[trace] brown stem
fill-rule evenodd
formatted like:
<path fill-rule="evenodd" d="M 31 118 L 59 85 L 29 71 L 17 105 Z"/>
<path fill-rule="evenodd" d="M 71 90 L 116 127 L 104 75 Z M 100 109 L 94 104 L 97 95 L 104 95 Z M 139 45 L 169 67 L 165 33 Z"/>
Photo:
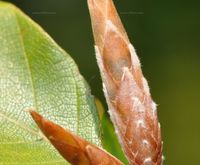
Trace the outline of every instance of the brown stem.
<path fill-rule="evenodd" d="M 95 47 L 97 60 L 103 81 L 103 86 L 105 95 L 108 105 L 111 118 L 113 122 L 119 139 L 126 156 L 132 165 L 160 165 L 162 162 L 162 146 L 160 126 L 157 117 L 156 105 L 153 101 L 150 94 L 148 84 L 142 73 L 140 63 L 133 46 L 129 41 L 128 37 L 115 8 L 112 0 L 88 0 L 88 4 L 91 18 L 95 43 Z"/>

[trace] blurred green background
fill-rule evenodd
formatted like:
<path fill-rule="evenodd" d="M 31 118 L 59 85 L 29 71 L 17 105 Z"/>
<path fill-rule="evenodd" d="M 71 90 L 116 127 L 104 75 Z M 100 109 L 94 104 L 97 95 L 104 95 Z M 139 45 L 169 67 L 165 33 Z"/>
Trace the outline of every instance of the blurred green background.
<path fill-rule="evenodd" d="M 158 107 L 159 118 L 161 123 L 162 133 L 164 144 L 165 165 L 200 165 L 200 1 L 196 0 L 187 1 L 171 0 L 166 1 L 154 0 L 150 1 L 130 0 L 116 0 L 114 1 L 131 40 L 135 47 L 143 65 L 143 72 L 149 83 L 153 97 L 159 106 Z M 92 93 L 102 101 L 105 109 L 107 109 L 102 90 L 101 80 L 95 58 L 93 44 L 90 21 L 86 0 L 9 0 L 12 2 L 43 27 L 54 39 L 57 43 L 71 55 L 78 65 L 81 72 L 91 86 Z M 107 141 L 107 148 L 113 149 L 111 141 Z M 109 130 L 105 130 L 105 134 L 109 135 Z"/>

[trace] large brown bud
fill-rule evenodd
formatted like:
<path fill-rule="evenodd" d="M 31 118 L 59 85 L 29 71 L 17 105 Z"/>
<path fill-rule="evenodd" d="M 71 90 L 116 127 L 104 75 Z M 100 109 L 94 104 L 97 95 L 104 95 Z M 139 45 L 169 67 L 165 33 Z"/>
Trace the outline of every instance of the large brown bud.
<path fill-rule="evenodd" d="M 124 151 L 131 165 L 161 165 L 162 161 L 162 144 L 160 126 L 157 117 L 156 105 L 153 101 L 150 94 L 148 84 L 142 73 L 140 63 L 133 46 L 129 41 L 128 37 L 115 8 L 112 0 L 88 0 L 88 4 L 91 18 L 95 43 L 95 47 L 97 60 L 103 81 L 103 85 L 105 96 L 107 101 L 112 122 L 114 123 L 117 135 Z"/>

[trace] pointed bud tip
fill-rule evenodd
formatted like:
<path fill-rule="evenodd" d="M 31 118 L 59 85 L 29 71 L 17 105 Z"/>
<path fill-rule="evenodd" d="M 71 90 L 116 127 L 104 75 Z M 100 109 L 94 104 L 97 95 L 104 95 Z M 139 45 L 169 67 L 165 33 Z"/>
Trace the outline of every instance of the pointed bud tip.
<path fill-rule="evenodd" d="M 33 109 L 29 109 L 28 111 L 36 123 L 39 123 L 36 121 L 40 121 L 43 117 Z"/>

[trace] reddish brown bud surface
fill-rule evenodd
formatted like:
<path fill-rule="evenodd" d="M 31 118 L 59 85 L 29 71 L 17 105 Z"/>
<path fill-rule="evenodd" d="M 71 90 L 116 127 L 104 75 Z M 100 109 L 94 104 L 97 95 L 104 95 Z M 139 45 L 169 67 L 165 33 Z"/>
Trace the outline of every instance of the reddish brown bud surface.
<path fill-rule="evenodd" d="M 160 165 L 162 162 L 162 146 L 160 126 L 157 117 L 156 105 L 153 101 L 150 94 L 148 84 L 142 73 L 140 63 L 133 46 L 131 44 L 126 33 L 115 8 L 112 0 L 88 0 L 88 4 L 91 18 L 95 43 L 96 56 L 103 81 L 103 86 L 105 95 L 108 105 L 110 115 L 115 127 L 117 135 L 124 151 L 131 165 Z"/>
<path fill-rule="evenodd" d="M 30 113 L 34 120 L 37 124 L 41 130 L 48 139 L 64 158 L 73 165 L 122 165 L 122 164 L 119 160 L 108 153 L 102 149 L 81 138 L 67 130 L 52 122 L 43 118 L 41 115 L 34 111 L 30 111 Z"/>

